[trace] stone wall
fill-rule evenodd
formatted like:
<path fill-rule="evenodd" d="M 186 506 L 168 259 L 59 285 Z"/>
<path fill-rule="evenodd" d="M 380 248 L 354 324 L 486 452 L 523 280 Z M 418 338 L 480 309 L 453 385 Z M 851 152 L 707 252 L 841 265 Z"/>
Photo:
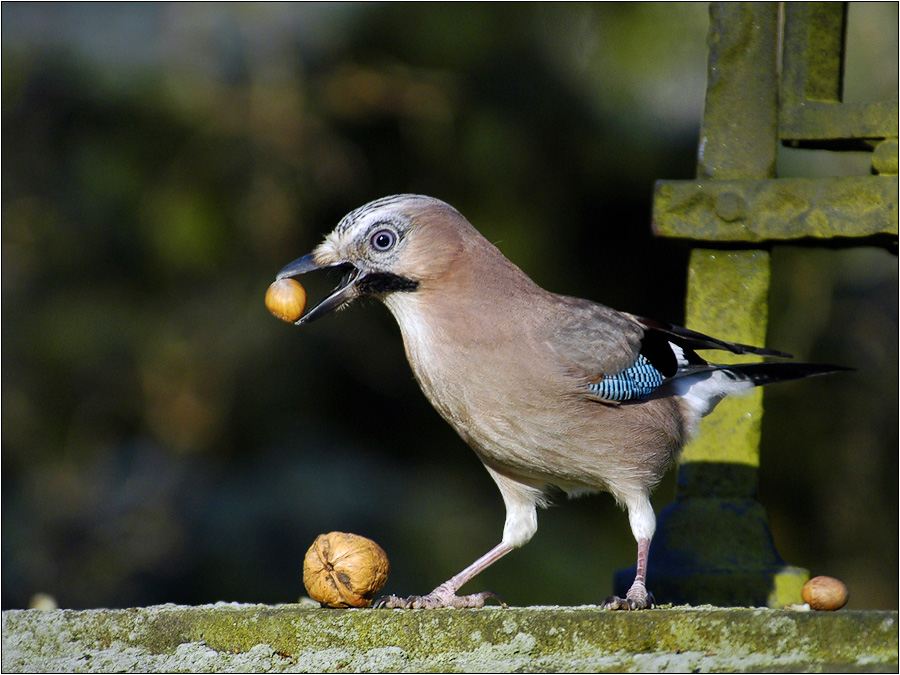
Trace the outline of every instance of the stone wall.
<path fill-rule="evenodd" d="M 222 603 L 197 607 L 168 605 L 122 610 L 12 610 L 3 612 L 2 672 L 23 672 L 498 672 L 583 671 L 780 672 L 824 671 L 851 672 L 898 672 L 898 613 L 894 611 L 842 611 L 831 613 L 789 610 L 676 607 L 633 613 L 601 611 L 598 607 L 533 607 L 504 609 L 412 611 L 382 610 L 326 610 L 314 605 L 260 606 Z"/>

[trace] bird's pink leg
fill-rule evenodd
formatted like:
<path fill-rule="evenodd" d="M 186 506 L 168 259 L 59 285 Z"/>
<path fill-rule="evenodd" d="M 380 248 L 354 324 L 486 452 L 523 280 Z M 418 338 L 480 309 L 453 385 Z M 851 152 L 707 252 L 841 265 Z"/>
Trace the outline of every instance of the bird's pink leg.
<path fill-rule="evenodd" d="M 505 608 L 505 604 L 494 592 L 486 591 L 468 595 L 457 595 L 457 591 L 467 582 L 512 550 L 512 546 L 504 543 L 500 543 L 465 569 L 424 596 L 412 596 L 405 598 L 394 596 L 386 596 L 378 599 L 373 605 L 378 608 L 420 609 L 429 609 L 445 607 L 462 608 L 476 608 L 483 607 L 487 599 L 495 599 Z"/>
<path fill-rule="evenodd" d="M 646 609 L 652 607 L 654 600 L 652 594 L 648 592 L 645 584 L 650 544 L 650 538 L 643 538 L 638 541 L 638 555 L 635 580 L 623 599 L 616 596 L 611 596 L 604 601 L 602 608 L 616 610 L 633 610 Z"/>

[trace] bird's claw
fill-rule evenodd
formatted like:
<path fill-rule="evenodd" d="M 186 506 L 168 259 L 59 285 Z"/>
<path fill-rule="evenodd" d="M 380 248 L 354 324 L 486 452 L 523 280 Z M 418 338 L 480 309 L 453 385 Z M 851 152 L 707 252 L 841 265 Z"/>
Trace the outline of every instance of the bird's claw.
<path fill-rule="evenodd" d="M 484 606 L 486 601 L 490 599 L 497 600 L 501 607 L 506 608 L 507 606 L 497 594 L 490 591 L 486 591 L 468 595 L 457 595 L 453 593 L 439 592 L 440 588 L 426 595 L 422 596 L 411 596 L 404 598 L 396 596 L 385 596 L 378 599 L 373 604 L 373 608 L 404 609 L 434 609 L 448 607 L 460 609 L 465 608 L 480 608 Z"/>
<path fill-rule="evenodd" d="M 641 592 L 632 592 L 634 588 L 627 593 L 625 598 L 621 598 L 617 596 L 611 596 L 606 599 L 601 606 L 602 609 L 609 610 L 621 610 L 632 611 L 652 608 L 655 603 L 655 597 L 645 589 Z"/>

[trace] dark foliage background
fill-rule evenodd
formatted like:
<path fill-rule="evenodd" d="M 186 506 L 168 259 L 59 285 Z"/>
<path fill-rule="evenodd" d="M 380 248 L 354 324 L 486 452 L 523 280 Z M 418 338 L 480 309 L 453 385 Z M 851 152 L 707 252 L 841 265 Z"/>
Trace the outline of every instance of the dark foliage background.
<path fill-rule="evenodd" d="M 302 330 L 276 321 L 263 307 L 264 290 L 282 265 L 310 250 L 344 213 L 376 197 L 411 190 L 450 201 L 540 285 L 672 322 L 682 321 L 687 248 L 649 235 L 652 182 L 693 176 L 705 81 L 706 6 L 699 4 L 340 4 L 2 4 L 2 604 L 22 608 L 40 591 L 73 608 L 218 601 L 291 602 L 302 594 L 301 558 L 317 533 L 343 529 L 375 538 L 389 552 L 394 570 L 386 592 L 426 592 L 497 542 L 504 522 L 501 499 L 477 460 L 429 406 L 413 382 L 393 320 L 381 306 L 358 307 Z M 776 247 L 769 344 L 807 359 L 853 365 L 855 373 L 774 387 L 767 394 L 761 489 L 779 548 L 788 562 L 844 579 L 851 588 L 851 607 L 897 607 L 897 258 L 875 248 L 836 251 Z M 598 602 L 611 591 L 612 570 L 633 564 L 634 546 L 625 517 L 605 494 L 544 511 L 537 538 L 477 580 L 514 604 Z M 897 97 L 897 4 L 876 3 L 851 7 L 847 97 L 879 99 Z M 867 156 L 785 149 L 780 161 L 781 175 L 867 173 Z M 313 300 L 328 290 L 335 279 L 306 280 Z M 658 509 L 674 496 L 671 476 L 655 495 Z"/>

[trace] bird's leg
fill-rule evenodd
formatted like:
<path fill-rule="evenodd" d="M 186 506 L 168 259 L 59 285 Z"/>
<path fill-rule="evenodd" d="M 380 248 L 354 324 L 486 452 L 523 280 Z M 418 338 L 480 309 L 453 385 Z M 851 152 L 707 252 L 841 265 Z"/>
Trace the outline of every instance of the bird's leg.
<path fill-rule="evenodd" d="M 647 589 L 645 584 L 650 542 L 650 538 L 641 538 L 638 542 L 638 555 L 635 579 L 624 599 L 617 596 L 611 596 L 604 601 L 602 608 L 616 610 L 633 610 L 646 609 L 653 606 L 654 599 Z"/>
<path fill-rule="evenodd" d="M 474 608 L 483 607 L 487 599 L 495 599 L 505 608 L 505 604 L 494 592 L 483 592 L 461 596 L 456 593 L 463 585 L 509 552 L 527 543 L 537 530 L 536 505 L 542 497 L 542 488 L 530 485 L 501 473 L 485 464 L 488 471 L 498 485 L 506 507 L 506 519 L 501 543 L 459 573 L 424 596 L 411 596 L 406 599 L 388 595 L 375 601 L 375 607 L 418 609 L 446 607 L 463 608 Z"/>
<path fill-rule="evenodd" d="M 457 595 L 457 591 L 467 582 L 513 549 L 510 545 L 501 542 L 487 553 L 453 577 L 436 588 L 427 595 L 402 598 L 395 596 L 386 596 L 378 599 L 374 604 L 375 608 L 429 609 L 445 607 L 462 608 L 482 608 L 488 599 L 495 599 L 504 607 L 506 606 L 497 594 L 487 591 L 466 595 Z"/>

